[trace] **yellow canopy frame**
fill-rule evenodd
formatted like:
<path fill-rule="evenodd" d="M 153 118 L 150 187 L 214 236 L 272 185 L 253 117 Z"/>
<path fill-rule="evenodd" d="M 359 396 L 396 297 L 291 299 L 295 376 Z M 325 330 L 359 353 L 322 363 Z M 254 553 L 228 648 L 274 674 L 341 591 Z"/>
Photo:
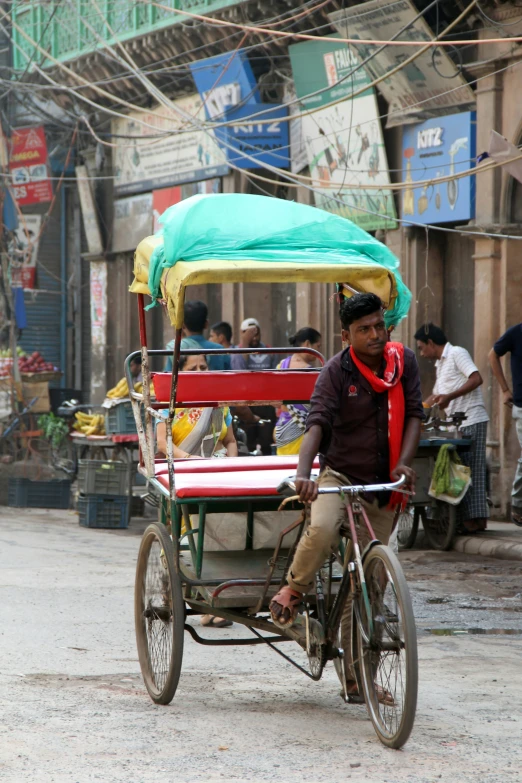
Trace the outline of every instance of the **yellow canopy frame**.
<path fill-rule="evenodd" d="M 243 261 L 213 259 L 187 262 L 179 261 L 173 266 L 164 270 L 161 279 L 161 290 L 173 327 L 180 329 L 183 324 L 183 305 L 186 286 L 213 283 L 280 283 L 317 282 L 342 284 L 344 295 L 349 296 L 356 292 L 372 292 L 379 296 L 387 308 L 392 307 L 397 295 L 396 281 L 392 272 L 377 263 L 357 264 L 347 262 L 345 267 L 339 264 L 326 264 L 251 261 L 247 258 Z M 150 257 L 155 248 L 164 241 L 158 235 L 145 238 L 137 247 L 134 260 L 134 280 L 130 287 L 132 293 L 151 295 L 148 285 Z"/>

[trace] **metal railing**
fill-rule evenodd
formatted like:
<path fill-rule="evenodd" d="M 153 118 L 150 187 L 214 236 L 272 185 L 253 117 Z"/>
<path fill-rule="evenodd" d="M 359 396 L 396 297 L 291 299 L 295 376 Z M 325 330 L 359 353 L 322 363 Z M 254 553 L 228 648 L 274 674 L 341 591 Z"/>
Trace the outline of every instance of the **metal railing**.
<path fill-rule="evenodd" d="M 239 4 L 243 0 L 157 0 L 165 8 L 159 8 L 150 3 L 129 0 L 81 0 L 14 0 L 12 4 L 12 17 L 13 65 L 16 70 L 24 70 L 30 61 L 45 67 L 54 63 L 40 51 L 35 49 L 33 41 L 59 61 L 70 61 L 104 47 L 104 43 L 113 44 L 117 40 L 121 42 L 177 24 L 188 18 L 168 10 L 174 9 L 207 15 L 227 7 Z M 17 28 L 18 25 L 31 40 L 27 40 Z"/>

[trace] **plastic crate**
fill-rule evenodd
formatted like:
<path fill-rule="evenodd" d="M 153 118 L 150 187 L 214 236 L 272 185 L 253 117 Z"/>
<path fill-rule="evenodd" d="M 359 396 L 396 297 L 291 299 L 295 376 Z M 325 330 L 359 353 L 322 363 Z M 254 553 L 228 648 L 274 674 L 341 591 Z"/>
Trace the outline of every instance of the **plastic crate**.
<path fill-rule="evenodd" d="M 105 429 L 107 434 L 136 434 L 137 430 L 131 403 L 129 399 L 116 404 L 107 410 L 105 417 Z M 142 407 L 142 420 L 144 420 L 144 411 Z"/>
<path fill-rule="evenodd" d="M 78 481 L 78 489 L 81 494 L 86 495 L 106 495 L 121 496 L 126 494 L 129 486 L 129 467 L 127 463 L 115 461 L 89 460 L 79 460 Z"/>
<path fill-rule="evenodd" d="M 70 496 L 71 482 L 67 480 L 35 481 L 25 478 L 10 478 L 8 485 L 8 506 L 15 507 L 68 509 L 70 505 Z"/>
<path fill-rule="evenodd" d="M 128 527 L 128 497 L 124 496 L 100 495 L 79 495 L 78 500 L 79 524 L 84 527 L 93 528 L 116 529 L 124 529 Z"/>

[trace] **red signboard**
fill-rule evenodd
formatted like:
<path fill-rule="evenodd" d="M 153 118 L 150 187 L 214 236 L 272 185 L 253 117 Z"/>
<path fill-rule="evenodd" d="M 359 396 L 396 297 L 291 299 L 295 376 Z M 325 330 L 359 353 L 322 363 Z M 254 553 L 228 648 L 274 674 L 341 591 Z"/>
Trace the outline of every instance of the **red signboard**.
<path fill-rule="evenodd" d="M 176 186 L 153 191 L 153 201 L 152 205 L 153 209 L 153 222 L 154 220 L 153 231 L 156 232 L 161 228 L 161 224 L 159 222 L 159 217 L 164 213 L 166 209 L 182 200 L 182 190 L 180 186 Z"/>
<path fill-rule="evenodd" d="M 14 195 L 19 206 L 48 202 L 52 200 L 52 185 L 49 179 L 47 145 L 43 126 L 28 128 L 14 129 L 11 138 L 9 164 Z"/>

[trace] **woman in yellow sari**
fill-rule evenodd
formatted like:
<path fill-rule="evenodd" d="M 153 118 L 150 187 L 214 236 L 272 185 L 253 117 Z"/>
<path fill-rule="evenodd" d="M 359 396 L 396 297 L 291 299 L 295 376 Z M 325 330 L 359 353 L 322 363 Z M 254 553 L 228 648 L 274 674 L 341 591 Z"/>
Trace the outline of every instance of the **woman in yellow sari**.
<path fill-rule="evenodd" d="M 232 426 L 232 419 L 229 408 L 177 408 L 172 427 L 174 458 L 203 458 L 223 456 L 233 457 L 238 455 L 238 450 Z M 183 356 L 180 361 L 180 370 L 186 372 L 208 372 L 208 365 L 204 355 L 197 356 Z M 157 443 L 158 453 L 166 455 L 166 423 L 160 422 L 157 426 Z"/>
<path fill-rule="evenodd" d="M 179 459 L 188 458 L 203 458 L 223 456 L 234 457 L 239 454 L 232 426 L 232 418 L 228 407 L 223 408 L 177 408 L 172 427 L 174 457 Z M 204 354 L 195 356 L 183 356 L 180 360 L 180 371 L 189 372 L 206 372 L 209 368 Z M 202 626 L 221 628 L 231 626 L 233 622 L 211 615 L 202 615 L 201 620 Z M 166 455 L 166 423 L 159 422 L 156 431 L 158 455 Z"/>

